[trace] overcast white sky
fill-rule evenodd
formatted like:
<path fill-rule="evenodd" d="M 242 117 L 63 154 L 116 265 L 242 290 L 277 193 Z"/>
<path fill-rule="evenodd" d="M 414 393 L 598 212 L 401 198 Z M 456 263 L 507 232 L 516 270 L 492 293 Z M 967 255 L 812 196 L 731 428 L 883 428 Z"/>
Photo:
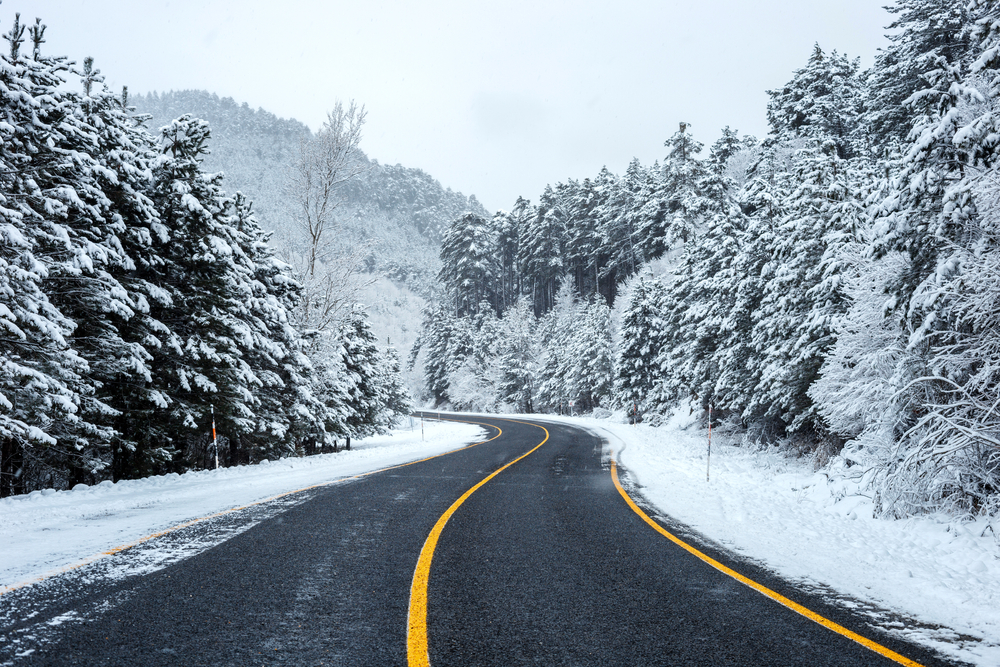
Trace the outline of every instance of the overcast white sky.
<path fill-rule="evenodd" d="M 113 90 L 127 84 L 133 92 L 203 89 L 318 127 L 337 98 L 365 103 L 369 116 L 362 148 L 379 162 L 423 168 L 447 187 L 477 196 L 488 209 L 509 208 L 519 194 L 535 201 L 546 183 L 595 175 L 603 165 L 621 174 L 633 156 L 648 164 L 664 155 L 663 142 L 685 120 L 697 138 L 710 145 L 724 125 L 762 137 L 766 132 L 766 90 L 780 86 L 806 62 L 815 41 L 828 51 L 835 49 L 870 65 L 890 19 L 880 0 L 629 0 L 601 1 L 520 0 L 484 3 L 467 0 L 322 2 L 242 0 L 7 0 L 0 9 L 0 31 L 8 30 L 16 10 L 31 23 L 37 15 L 48 25 L 46 52 L 81 59 L 92 54 Z"/>

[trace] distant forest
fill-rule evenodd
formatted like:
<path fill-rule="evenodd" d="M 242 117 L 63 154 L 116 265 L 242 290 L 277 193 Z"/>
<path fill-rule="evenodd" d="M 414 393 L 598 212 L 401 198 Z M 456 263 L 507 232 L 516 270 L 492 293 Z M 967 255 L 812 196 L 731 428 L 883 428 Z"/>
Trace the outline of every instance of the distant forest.
<path fill-rule="evenodd" d="M 1000 212 L 1000 116 L 1000 4 L 984 1 L 900 0 L 890 7 L 889 41 L 870 67 L 819 45 L 783 87 L 768 92 L 769 135 L 759 140 L 726 128 L 707 152 L 685 122 L 666 140 L 663 161 L 646 166 L 634 160 L 622 176 L 603 170 L 593 177 L 548 185 L 534 203 L 520 198 L 509 211 L 456 218 L 443 238 L 439 279 L 446 295 L 427 310 L 419 347 L 429 400 L 458 408 L 519 412 L 620 410 L 654 423 L 671 410 L 689 404 L 753 446 L 777 445 L 868 477 L 878 510 L 890 516 L 945 509 L 963 516 L 1000 511 Z"/>

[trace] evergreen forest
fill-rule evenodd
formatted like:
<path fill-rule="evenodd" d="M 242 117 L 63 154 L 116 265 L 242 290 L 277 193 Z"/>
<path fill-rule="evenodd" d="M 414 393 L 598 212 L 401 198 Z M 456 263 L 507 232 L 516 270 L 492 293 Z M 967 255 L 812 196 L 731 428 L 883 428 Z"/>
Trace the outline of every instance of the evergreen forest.
<path fill-rule="evenodd" d="M 424 369 L 425 399 L 459 409 L 522 412 L 622 412 L 654 424 L 676 409 L 697 410 L 749 446 L 777 446 L 825 465 L 832 460 L 866 479 L 882 516 L 900 516 L 942 510 L 964 517 L 1000 510 L 1000 164 L 1000 4 L 983 0 L 897 0 L 890 8 L 889 45 L 878 52 L 869 70 L 844 54 L 817 46 L 784 86 L 768 92 L 766 138 L 745 137 L 727 127 L 707 150 L 684 121 L 666 141 L 662 160 L 646 166 L 634 160 L 622 174 L 600 173 L 547 186 L 534 202 L 522 198 L 491 217 L 470 212 L 455 219 L 442 238 L 439 296 L 425 310 L 422 333 L 409 358 Z"/>
<path fill-rule="evenodd" d="M 314 232 L 311 245 L 297 253 L 279 252 L 244 194 L 225 191 L 223 174 L 206 169 L 214 140 L 209 122 L 184 112 L 154 125 L 131 104 L 127 91 L 111 92 L 90 58 L 80 65 L 45 51 L 45 24 L 22 24 L 19 16 L 4 36 L 6 47 L 0 57 L 0 456 L 0 496 L 227 465 L 336 450 L 356 438 L 383 431 L 411 407 L 396 351 L 377 343 L 366 312 L 335 274 L 345 261 L 364 262 L 366 257 L 340 257 L 333 248 L 330 216 L 368 164 L 357 148 L 365 110 L 338 104 L 317 133 L 297 132 L 290 195 Z"/>

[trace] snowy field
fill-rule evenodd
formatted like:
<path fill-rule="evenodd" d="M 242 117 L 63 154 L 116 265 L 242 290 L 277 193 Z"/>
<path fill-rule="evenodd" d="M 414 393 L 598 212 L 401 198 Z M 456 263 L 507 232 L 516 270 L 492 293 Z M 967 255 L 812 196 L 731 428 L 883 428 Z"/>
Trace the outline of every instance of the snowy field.
<path fill-rule="evenodd" d="M 644 495 L 660 511 L 688 525 L 707 537 L 810 589 L 837 598 L 838 593 L 856 599 L 842 602 L 870 614 L 875 624 L 959 660 L 990 667 L 1000 666 L 1000 547 L 985 519 L 972 523 L 957 523 L 942 515 L 892 521 L 873 518 L 873 504 L 856 481 L 814 471 L 810 460 L 791 460 L 776 452 L 754 452 L 725 444 L 713 433 L 710 482 L 706 482 L 707 433 L 689 420 L 676 417 L 663 427 L 633 426 L 592 419 L 565 419 L 606 436 L 612 451 Z"/>
<path fill-rule="evenodd" d="M 451 451 L 481 439 L 485 431 L 480 426 L 426 421 L 422 440 L 420 420 L 415 420 L 413 430 L 407 425 L 391 434 L 353 442 L 351 452 L 285 459 L 245 466 L 118 482 L 104 482 L 92 488 L 82 484 L 69 491 L 41 491 L 0 500 L 0 594 L 29 583 L 100 559 L 107 553 L 187 523 L 257 503 L 312 486 L 335 483 L 357 475 Z M 174 558 L 162 553 L 152 559 L 151 567 L 162 566 Z M 205 542 L 196 549 L 186 549 L 184 556 L 212 546 Z M 280 503 L 272 503 L 277 511 L 295 496 L 288 496 Z M 256 512 L 256 521 L 266 517 L 268 512 Z M 232 533 L 219 535 L 220 539 L 232 537 Z"/>

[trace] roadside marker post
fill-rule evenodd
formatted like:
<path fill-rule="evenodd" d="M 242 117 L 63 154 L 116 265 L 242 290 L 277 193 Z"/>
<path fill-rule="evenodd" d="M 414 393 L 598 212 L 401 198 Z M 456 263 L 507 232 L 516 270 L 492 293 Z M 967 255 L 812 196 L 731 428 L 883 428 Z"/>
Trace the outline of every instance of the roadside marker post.
<path fill-rule="evenodd" d="M 214 404 L 211 404 L 212 424 L 213 439 L 215 458 L 215 469 L 219 469 L 219 462 L 216 429 L 214 415 Z"/>
<path fill-rule="evenodd" d="M 711 447 L 712 412 L 712 405 L 710 402 L 709 407 L 708 434 L 707 463 L 706 470 L 706 482 L 710 482 L 710 469 Z"/>

